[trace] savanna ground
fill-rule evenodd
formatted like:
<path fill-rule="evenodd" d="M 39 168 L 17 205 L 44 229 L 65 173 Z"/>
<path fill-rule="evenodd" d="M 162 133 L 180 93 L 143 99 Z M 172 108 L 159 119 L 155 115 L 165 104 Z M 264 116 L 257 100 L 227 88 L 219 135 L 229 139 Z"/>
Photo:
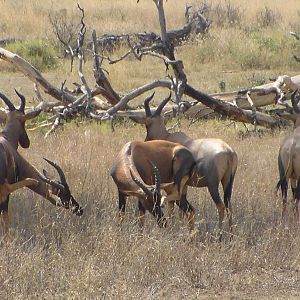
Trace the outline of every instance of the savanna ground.
<path fill-rule="evenodd" d="M 41 157 L 47 157 L 59 163 L 64 169 L 74 195 L 85 209 L 84 215 L 79 218 L 64 210 L 52 206 L 45 200 L 24 189 L 12 194 L 10 205 L 11 227 L 9 240 L 0 243 L 0 299 L 202 299 L 207 298 L 240 299 L 295 299 L 300 297 L 300 243 L 299 230 L 288 222 L 286 227 L 279 226 L 281 203 L 275 192 L 277 179 L 277 154 L 281 140 L 290 132 L 291 128 L 243 138 L 240 132 L 245 132 L 243 125 L 224 120 L 209 120 L 191 124 L 183 120 L 181 129 L 194 137 L 220 137 L 236 150 L 239 160 L 232 201 L 234 216 L 234 237 L 231 243 L 226 236 L 223 243 L 216 242 L 217 213 L 206 189 L 191 189 L 188 197 L 196 209 L 196 219 L 199 232 L 194 243 L 190 243 L 186 221 L 176 218 L 173 226 L 160 230 L 151 216 L 147 218 L 145 231 L 141 234 L 136 223 L 136 200 L 129 201 L 126 220 L 121 228 L 117 223 L 117 193 L 109 174 L 110 168 L 119 149 L 128 141 L 136 139 L 143 140 L 145 133 L 143 127 L 129 122 L 119 123 L 114 134 L 106 123 L 73 122 L 44 140 L 42 131 L 30 132 L 31 146 L 30 150 L 20 150 L 24 156 L 40 170 L 44 167 L 50 170 Z M 189 80 L 195 87 L 207 92 L 217 92 L 221 81 L 225 81 L 227 90 L 244 88 L 267 80 L 269 76 L 298 74 L 299 66 L 292 58 L 300 46 L 286 32 L 300 28 L 299 1 L 250 1 L 234 0 L 230 3 L 241 9 L 242 18 L 235 24 L 212 25 L 209 35 L 203 40 L 196 40 L 178 48 L 177 55 L 183 59 Z M 0 26 L 3 37 L 12 36 L 30 41 L 43 39 L 43 43 L 54 44 L 48 14 L 61 10 L 68 17 L 77 15 L 76 4 L 72 1 L 1 1 Z M 86 23 L 96 28 L 98 34 L 158 30 L 156 12 L 152 1 L 117 1 L 81 1 L 86 10 Z M 166 75 L 164 67 L 149 58 L 141 63 L 131 60 L 109 67 L 109 76 L 117 91 L 127 91 L 149 81 Z M 4 62 L 0 62 L 0 90 L 12 97 L 14 87 L 21 90 L 31 103 L 34 96 L 32 84 L 21 74 L 15 71 Z M 76 71 L 70 74 L 69 63 L 58 60 L 56 68 L 45 69 L 45 77 L 58 84 L 67 77 L 69 83 L 77 79 Z M 170 28 L 180 27 L 183 23 L 184 1 L 167 1 L 166 13 Z M 277 14 L 273 24 L 262 27 L 257 16 L 266 6 Z M 92 72 L 86 67 L 86 76 L 92 84 Z M 225 2 L 211 1 L 213 5 Z"/>

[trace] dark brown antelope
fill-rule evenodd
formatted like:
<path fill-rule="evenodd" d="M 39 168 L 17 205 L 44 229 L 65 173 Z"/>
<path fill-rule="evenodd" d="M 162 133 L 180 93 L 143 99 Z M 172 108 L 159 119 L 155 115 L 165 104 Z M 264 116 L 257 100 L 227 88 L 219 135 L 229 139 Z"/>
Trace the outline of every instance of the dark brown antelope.
<path fill-rule="evenodd" d="M 160 189 L 162 189 L 168 194 L 164 199 L 166 202 L 171 201 L 179 201 L 179 207 L 185 211 L 188 215 L 190 229 L 194 230 L 194 210 L 190 205 L 188 210 L 187 205 L 184 199 L 180 201 L 182 191 L 187 181 L 191 176 L 195 162 L 191 153 L 186 147 L 178 144 L 165 141 L 152 141 L 146 142 L 134 141 L 126 144 L 119 153 L 111 172 L 111 175 L 118 189 L 119 195 L 119 203 L 120 219 L 122 220 L 125 212 L 126 200 L 128 196 L 136 196 L 139 200 L 139 212 L 140 216 L 139 221 L 142 228 L 144 225 L 144 220 L 145 212 L 148 211 L 153 214 L 160 226 L 166 227 L 166 220 L 163 215 L 161 208 L 161 196 Z"/>
<path fill-rule="evenodd" d="M 170 99 L 171 95 L 160 104 L 154 113 L 151 113 L 149 104 L 154 95 L 154 92 L 151 96 L 145 99 L 144 103 L 146 118 L 138 121 L 145 124 L 147 132 L 145 141 L 156 140 L 164 140 L 181 144 L 189 149 L 193 155 L 196 163 L 193 174 L 187 183 L 187 185 L 197 187 L 207 187 L 212 198 L 217 207 L 219 216 L 219 228 L 221 233 L 222 225 L 226 210 L 228 218 L 230 231 L 232 230 L 232 213 L 230 201 L 232 193 L 233 183 L 238 161 L 236 152 L 228 145 L 220 139 L 209 138 L 201 139 L 192 139 L 182 132 L 169 133 L 166 128 L 164 118 L 161 114 L 162 110 Z M 224 204 L 219 193 L 219 185 L 221 181 L 224 192 Z M 181 201 L 188 203 L 186 199 L 187 186 L 185 186 L 182 195 Z"/>
<path fill-rule="evenodd" d="M 299 222 L 299 208 L 298 208 L 300 200 L 300 109 L 298 105 L 299 99 L 296 95 L 299 90 L 295 90 L 291 95 L 291 99 L 293 110 L 296 116 L 294 126 L 295 124 L 295 128 L 292 135 L 286 138 L 282 143 L 280 147 L 278 158 L 278 164 L 279 174 L 280 178 L 277 184 L 277 189 L 281 188 L 283 205 L 282 206 L 282 221 L 284 222 L 286 215 L 287 200 L 288 190 L 288 182 L 290 179 L 291 188 L 293 196 L 293 207 L 294 217 L 297 222 Z"/>
<path fill-rule="evenodd" d="M 28 148 L 30 144 L 28 136 L 25 129 L 25 122 L 37 116 L 41 110 L 29 112 L 25 114 L 25 97 L 16 91 L 17 94 L 20 98 L 21 104 L 18 110 L 4 94 L 0 93 L 0 98 L 5 102 L 9 109 L 7 115 L 5 127 L 0 134 L 0 215 L 3 231 L 6 232 L 8 228 L 8 213 L 9 195 L 17 189 L 25 186 L 47 199 L 53 204 L 67 208 L 72 208 L 75 214 L 82 215 L 82 210 L 71 194 L 64 175 L 60 167 L 51 161 L 47 160 L 57 171 L 60 177 L 60 182 L 50 179 L 46 176 L 40 173 L 18 153 L 18 145 L 24 148 Z"/>

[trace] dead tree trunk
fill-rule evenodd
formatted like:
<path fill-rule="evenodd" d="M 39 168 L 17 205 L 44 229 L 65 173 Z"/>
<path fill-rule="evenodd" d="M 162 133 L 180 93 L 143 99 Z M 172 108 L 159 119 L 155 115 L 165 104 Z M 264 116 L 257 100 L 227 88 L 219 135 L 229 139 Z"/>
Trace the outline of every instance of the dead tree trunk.
<path fill-rule="evenodd" d="M 113 61 L 97 52 L 97 43 L 96 32 L 93 30 L 93 45 L 92 50 L 94 61 L 94 77 L 96 82 L 96 86 L 93 90 L 88 87 L 83 75 L 83 58 L 82 45 L 86 29 L 83 21 L 84 11 L 79 7 L 82 13 L 82 26 L 79 34 L 81 41 L 74 53 L 82 53 L 79 57 L 79 74 L 84 87 L 82 89 L 83 95 L 78 95 L 73 93 L 64 87 L 65 81 L 60 89 L 55 87 L 44 78 L 38 70 L 25 60 L 17 55 L 0 47 L 0 58 L 13 64 L 26 76 L 36 84 L 42 86 L 45 92 L 60 101 L 60 107 L 56 110 L 56 103 L 49 105 L 41 104 L 46 109 L 52 109 L 55 115 L 51 119 L 52 126 L 57 125 L 57 121 L 66 118 L 75 117 L 79 113 L 82 115 L 89 116 L 95 119 L 107 119 L 113 116 L 118 115 L 118 111 L 129 109 L 127 105 L 129 101 L 149 91 L 158 87 L 166 88 L 175 92 L 177 109 L 181 107 L 183 95 L 189 96 L 199 102 L 216 112 L 237 121 L 254 124 L 270 128 L 276 127 L 286 123 L 287 121 L 277 116 L 272 116 L 258 112 L 254 114 L 253 111 L 244 110 L 243 107 L 249 108 L 246 106 L 239 107 L 235 102 L 224 101 L 217 99 L 202 92 L 189 85 L 184 69 L 183 61 L 175 59 L 174 40 L 173 36 L 179 32 L 168 32 L 164 13 L 163 0 L 154 0 L 157 8 L 160 23 L 161 35 L 150 47 L 143 47 L 138 44 L 134 46 L 130 44 L 130 51 L 125 54 L 121 58 Z M 131 54 L 140 60 L 146 56 L 153 56 L 162 60 L 165 64 L 169 73 L 169 79 L 157 80 L 139 87 L 129 92 L 123 96 L 116 92 L 107 77 L 102 67 L 103 60 L 107 59 L 109 63 L 117 63 Z M 250 89 L 255 95 L 268 95 L 268 104 L 272 101 L 282 95 L 281 88 L 288 85 L 288 78 L 284 77 L 283 82 L 276 81 L 276 85 L 257 87 Z M 97 107 L 93 105 L 92 97 L 99 94 L 105 97 L 111 106 L 108 110 L 99 112 Z M 130 118 L 137 119 L 142 116 L 141 112 L 132 109 L 128 115 Z M 119 116 L 126 116 L 126 113 L 122 112 Z M 256 106 L 255 100 L 252 106 Z M 169 71 L 173 71 L 172 76 Z M 188 108 L 193 106 L 188 104 Z"/>
<path fill-rule="evenodd" d="M 185 90 L 185 95 L 186 95 L 198 101 L 217 112 L 234 120 L 237 121 L 254 124 L 255 120 L 257 123 L 257 125 L 269 128 L 274 128 L 286 124 L 286 120 L 283 120 L 278 117 L 274 117 L 264 114 L 256 112 L 256 121 L 253 115 L 252 111 L 244 110 L 229 102 L 222 101 L 211 97 L 204 93 L 195 89 L 187 84 Z"/>

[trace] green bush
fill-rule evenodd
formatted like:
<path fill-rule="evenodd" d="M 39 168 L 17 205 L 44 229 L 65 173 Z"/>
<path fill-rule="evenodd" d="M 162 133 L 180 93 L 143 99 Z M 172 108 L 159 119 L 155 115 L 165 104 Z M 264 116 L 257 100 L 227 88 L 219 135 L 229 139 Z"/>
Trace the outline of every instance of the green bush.
<path fill-rule="evenodd" d="M 19 41 L 8 45 L 7 48 L 10 51 L 17 54 L 29 62 L 34 66 L 40 71 L 50 70 L 56 68 L 58 64 L 57 56 L 58 56 L 57 50 L 53 46 L 47 42 L 42 40 L 33 40 L 29 41 Z"/>

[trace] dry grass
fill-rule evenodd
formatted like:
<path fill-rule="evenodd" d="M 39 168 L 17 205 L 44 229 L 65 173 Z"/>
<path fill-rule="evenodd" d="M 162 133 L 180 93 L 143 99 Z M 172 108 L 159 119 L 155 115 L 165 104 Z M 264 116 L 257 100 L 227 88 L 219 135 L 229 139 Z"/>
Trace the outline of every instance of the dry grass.
<path fill-rule="evenodd" d="M 137 5 L 135 0 L 116 0 L 112 1 L 108 0 L 95 1 L 85 0 L 80 2 L 81 6 L 85 8 L 86 12 L 87 24 L 96 29 L 99 33 L 108 33 L 131 32 L 150 30 L 159 31 L 159 26 L 155 10 L 152 1 L 144 1 Z M 64 1 L 52 0 L 46 0 L 42 2 L 34 0 L 30 0 L 25 2 L 16 0 L 11 1 L 1 0 L 0 27 L 3 36 L 13 36 L 21 38 L 32 38 L 48 36 L 51 32 L 48 16 L 50 12 L 61 11 L 67 16 L 75 17 L 78 13 L 77 8 L 77 1 L 71 0 Z M 256 14 L 266 6 L 274 10 L 279 11 L 283 18 L 281 25 L 285 26 L 299 19 L 298 12 L 298 0 L 275 1 L 267 0 L 261 1 L 231 0 L 230 3 L 244 12 L 243 20 L 248 24 L 256 21 Z M 184 19 L 183 15 L 186 1 L 177 0 L 165 4 L 169 28 L 175 28 L 183 25 Z M 207 2 L 213 5 L 227 3 L 223 0 L 212 0 Z M 206 1 L 191 0 L 186 3 L 196 6 Z M 17 22 L 12 16 L 17 16 Z M 151 23 L 151 29 L 148 27 Z"/>
<path fill-rule="evenodd" d="M 286 33 L 291 30 L 297 30 L 300 26 L 299 8 L 296 0 L 279 1 L 275 2 L 270 0 L 258 1 L 230 0 L 231 5 L 239 8 L 243 16 L 238 26 L 231 26 L 217 27 L 213 22 L 208 36 L 204 39 L 197 40 L 178 48 L 177 57 L 183 59 L 189 81 L 197 87 L 207 92 L 219 92 L 219 82 L 225 82 L 227 91 L 255 85 L 256 80 L 268 81 L 268 77 L 285 74 L 294 75 L 299 70 L 299 64 L 293 59 L 293 55 L 300 53 L 300 44 Z M 3 37 L 10 36 L 29 40 L 46 39 L 53 44 L 54 35 L 49 20 L 49 15 L 59 11 L 66 17 L 78 22 L 78 10 L 75 1 L 27 1 L 8 1 L 0 0 L 0 31 Z M 84 1 L 80 4 L 86 9 L 86 23 L 88 27 L 87 39 L 90 39 L 91 30 L 95 28 L 98 34 L 149 31 L 159 32 L 159 27 L 156 10 L 152 1 L 144 1 L 137 5 L 135 0 L 123 1 L 119 0 L 113 1 L 103 0 L 99 2 L 89 1 Z M 166 76 L 164 65 L 153 58 L 145 58 L 142 63 L 131 59 L 115 65 L 103 65 L 109 72 L 109 77 L 118 92 L 128 92 L 139 85 L 144 84 L 155 78 L 161 78 Z M 184 13 L 185 1 L 179 0 L 173 0 L 166 3 L 165 7 L 169 29 L 182 27 L 184 23 Z M 256 14 L 266 7 L 280 13 L 281 17 L 276 26 L 263 29 L 259 28 L 256 19 Z M 66 78 L 78 81 L 77 70 L 69 74 L 70 66 L 69 62 L 62 62 L 54 75 L 59 83 Z M 5 63 L 0 61 L 0 70 L 5 72 L 13 70 Z M 207 2 L 213 5 L 228 3 L 228 1 L 215 0 Z M 91 72 L 86 71 L 86 75 L 90 80 L 91 86 L 94 82 Z M 195 6 L 200 5 L 202 1 L 192 0 L 189 3 Z M 19 15 L 16 23 L 12 15 Z M 91 70 L 88 64 L 84 70 Z M 117 56 L 126 50 L 121 49 Z"/>
<path fill-rule="evenodd" d="M 126 220 L 121 229 L 117 224 L 117 192 L 108 172 L 118 150 L 127 141 L 144 138 L 144 129 L 140 126 L 118 125 L 116 133 L 111 133 L 107 127 L 94 124 L 77 126 L 72 124 L 63 132 L 59 132 L 41 143 L 42 133 L 31 134 L 32 148 L 22 151 L 25 157 L 41 169 L 43 165 L 41 155 L 59 162 L 65 170 L 76 199 L 85 207 L 84 217 L 79 218 L 62 209 L 54 207 L 30 192 L 23 189 L 12 196 L 10 209 L 11 221 L 11 240 L 0 245 L 0 277 L 1 297 L 11 299 L 158 299 L 245 298 L 283 298 L 300 296 L 299 281 L 299 253 L 300 241 L 298 233 L 292 226 L 283 228 L 278 225 L 280 210 L 280 201 L 274 194 L 274 187 L 277 179 L 276 158 L 279 142 L 286 133 L 266 134 L 263 139 L 255 136 L 245 139 L 238 138 L 238 130 L 228 126 L 229 122 L 210 121 L 197 124 L 189 128 L 185 124 L 182 129 L 194 137 L 221 137 L 236 149 L 239 157 L 239 165 L 232 202 L 234 211 L 235 237 L 231 244 L 227 239 L 222 243 L 215 242 L 217 223 L 217 212 L 205 188 L 190 190 L 189 198 L 197 211 L 197 224 L 199 232 L 195 243 L 189 243 L 187 223 L 176 219 L 175 224 L 166 230 L 159 229 L 152 217 L 148 216 L 144 233 L 139 233 L 135 218 L 136 205 L 135 200 L 129 201 Z"/>

